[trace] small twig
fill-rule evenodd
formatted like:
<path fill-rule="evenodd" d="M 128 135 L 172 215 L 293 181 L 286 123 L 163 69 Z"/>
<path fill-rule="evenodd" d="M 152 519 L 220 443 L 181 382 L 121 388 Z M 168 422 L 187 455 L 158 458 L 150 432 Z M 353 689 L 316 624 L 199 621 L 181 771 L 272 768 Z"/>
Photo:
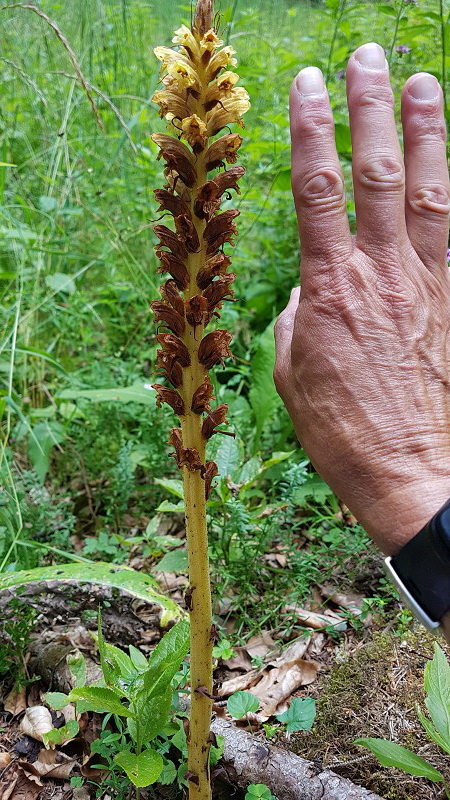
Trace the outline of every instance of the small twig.
<path fill-rule="evenodd" d="M 75 55 L 67 39 L 55 22 L 37 6 L 31 4 L 19 3 L 15 3 L 1 7 L 0 11 L 9 10 L 15 8 L 21 8 L 32 11 L 47 22 L 54 31 L 66 50 L 74 67 L 78 77 L 85 91 L 97 122 L 101 130 L 105 130 L 104 126 L 85 78 L 78 63 Z"/>
<path fill-rule="evenodd" d="M 6 58 L 2 57 L 0 60 L 1 61 L 9 66 L 17 72 L 21 76 L 25 83 L 31 87 L 35 91 L 39 98 L 46 107 L 48 106 L 47 100 L 43 94 L 40 90 L 35 81 L 20 67 L 13 62 Z"/>
<path fill-rule="evenodd" d="M 131 135 L 130 130 L 124 118 L 119 110 L 108 96 L 97 87 L 86 81 L 86 85 L 89 89 L 91 91 L 99 95 L 110 108 L 116 116 L 123 128 L 135 155 L 138 155 L 138 151 Z M 73 80 L 78 78 L 80 81 L 79 77 L 63 71 L 52 71 L 52 74 L 58 74 Z"/>

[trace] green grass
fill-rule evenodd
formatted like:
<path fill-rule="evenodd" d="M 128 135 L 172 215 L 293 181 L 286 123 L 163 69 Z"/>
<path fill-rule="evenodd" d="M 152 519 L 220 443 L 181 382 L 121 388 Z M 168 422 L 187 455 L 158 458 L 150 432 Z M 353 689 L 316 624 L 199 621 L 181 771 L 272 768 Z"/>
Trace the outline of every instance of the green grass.
<path fill-rule="evenodd" d="M 140 537 L 139 550 L 149 568 L 165 550 L 143 533 L 161 502 L 169 498 L 154 477 L 173 476 L 166 445 L 172 415 L 155 410 L 153 399 L 142 387 L 152 382 L 156 332 L 149 309 L 159 283 L 152 228 L 157 213 L 151 189 L 162 185 L 162 171 L 150 135 L 165 128 L 150 100 L 158 81 L 158 65 L 151 48 L 170 43 L 173 29 L 190 20 L 190 5 L 173 1 L 163 5 L 153 0 L 87 0 L 58 4 L 44 0 L 41 6 L 71 44 L 102 122 L 101 130 L 65 47 L 47 21 L 21 7 L 2 11 L 2 106 L 0 114 L 0 161 L 15 165 L 0 167 L 0 285 L 3 338 L 0 345 L 2 444 L 0 455 L 0 569 L 30 567 L 48 558 L 42 544 L 54 548 L 53 555 L 72 549 L 74 532 L 90 557 L 126 561 L 131 549 L 126 537 Z M 238 302 L 224 310 L 223 322 L 233 333 L 236 359 L 215 375 L 218 400 L 229 402 L 232 427 L 238 433 L 232 478 L 238 481 L 240 466 L 257 454 L 266 459 L 275 451 L 294 451 L 236 498 L 223 484 L 211 510 L 211 542 L 217 594 L 235 593 L 241 633 L 282 620 L 286 598 L 305 600 L 316 582 L 332 575 L 336 564 L 350 564 L 356 552 L 374 557 L 361 531 L 348 531 L 333 497 L 292 505 L 289 493 L 301 473 L 304 456 L 297 446 L 288 417 L 277 404 L 261 410 L 254 398 L 272 396 L 270 333 L 260 339 L 298 281 L 298 240 L 290 187 L 288 107 L 289 86 L 299 68 L 313 63 L 326 72 L 337 125 L 337 141 L 347 182 L 349 217 L 354 220 L 350 175 L 351 150 L 342 71 L 352 50 L 365 41 L 377 39 L 391 54 L 392 80 L 398 96 L 402 82 L 420 68 L 442 77 L 442 8 L 436 0 L 419 0 L 418 6 L 330 0 L 326 3 L 262 0 L 220 2 L 220 29 L 238 52 L 238 72 L 252 99 L 241 152 L 247 171 L 238 200 L 240 234 L 233 256 Z M 88 392 L 139 385 L 137 400 L 111 402 L 109 393 L 93 396 Z M 286 570 L 271 569 L 265 556 L 278 546 L 287 556 Z M 263 379 L 253 369 L 258 348 L 268 353 Z M 410 45 L 410 54 L 399 56 L 396 44 Z M 288 505 L 264 518 L 263 510 Z M 38 504 L 33 499 L 46 483 Z M 249 564 L 248 546 L 255 559 Z"/>

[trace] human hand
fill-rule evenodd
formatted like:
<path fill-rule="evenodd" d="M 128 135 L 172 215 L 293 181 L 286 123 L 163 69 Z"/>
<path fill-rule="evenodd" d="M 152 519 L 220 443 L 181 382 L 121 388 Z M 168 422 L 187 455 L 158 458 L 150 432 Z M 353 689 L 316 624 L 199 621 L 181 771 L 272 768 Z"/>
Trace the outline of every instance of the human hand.
<path fill-rule="evenodd" d="M 298 438 L 320 475 L 347 505 L 383 551 L 392 555 L 418 531 L 450 496 L 450 279 L 446 259 L 450 203 L 442 93 L 436 78 L 423 72 L 409 78 L 401 94 L 405 157 L 403 162 L 394 119 L 393 98 L 384 51 L 376 44 L 361 46 L 350 58 L 347 71 L 347 91 L 353 149 L 353 176 L 357 221 L 357 238 L 351 238 L 347 218 L 342 175 L 335 147 L 333 117 L 320 70 L 311 66 L 300 72 L 291 89 L 292 183 L 302 248 L 301 290 L 295 289 L 276 326 L 277 357 L 275 375 L 276 386 L 292 418 Z"/>

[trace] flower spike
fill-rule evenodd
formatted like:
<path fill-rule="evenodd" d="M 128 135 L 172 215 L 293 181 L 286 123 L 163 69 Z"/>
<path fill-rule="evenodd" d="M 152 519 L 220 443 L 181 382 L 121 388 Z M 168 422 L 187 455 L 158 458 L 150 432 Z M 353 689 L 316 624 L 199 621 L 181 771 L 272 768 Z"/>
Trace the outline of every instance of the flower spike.
<path fill-rule="evenodd" d="M 213 0 L 197 0 L 192 28 L 183 25 L 174 32 L 173 48 L 161 46 L 154 51 L 160 63 L 160 85 L 152 98 L 167 126 L 167 132 L 153 134 L 152 139 L 159 149 L 157 158 L 164 161 L 165 185 L 153 193 L 166 224 L 155 224 L 154 231 L 159 240 L 155 250 L 159 263 L 158 272 L 169 274 L 160 289 L 161 299 L 151 304 L 155 319 L 170 332 L 159 331 L 156 370 L 169 387 L 156 382 L 157 405 L 168 404 L 180 420 L 180 427 L 172 430 L 169 441 L 176 464 L 182 472 L 186 513 L 186 532 L 189 556 L 189 609 L 191 625 L 191 732 L 188 744 L 189 800 L 211 800 L 209 757 L 211 738 L 209 734 L 213 692 L 212 677 L 211 600 L 209 582 L 206 506 L 218 468 L 206 455 L 207 442 L 216 433 L 232 434 L 220 429 L 226 424 L 227 405 L 222 404 L 214 408 L 213 386 L 207 371 L 230 356 L 231 334 L 224 330 L 205 330 L 218 317 L 224 301 L 233 301 L 234 273 L 228 271 L 232 260 L 223 248 L 232 245 L 237 232 L 235 220 L 239 213 L 236 209 L 220 210 L 223 198 L 240 193 L 239 184 L 245 170 L 236 163 L 243 137 L 227 131 L 232 123 L 243 127 L 242 117 L 250 106 L 248 94 L 239 84 L 234 49 L 223 45 L 214 26 Z"/>

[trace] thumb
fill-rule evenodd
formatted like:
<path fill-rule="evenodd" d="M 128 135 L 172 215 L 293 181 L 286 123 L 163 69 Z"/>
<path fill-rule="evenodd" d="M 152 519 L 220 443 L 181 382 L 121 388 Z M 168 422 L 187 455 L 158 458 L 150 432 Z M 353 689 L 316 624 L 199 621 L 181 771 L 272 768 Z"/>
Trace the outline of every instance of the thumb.
<path fill-rule="evenodd" d="M 274 372 L 274 379 L 277 390 L 284 401 L 288 395 L 288 391 L 291 369 L 291 346 L 295 317 L 299 302 L 300 296 L 300 287 L 297 287 L 292 290 L 290 298 L 286 307 L 279 316 L 276 322 L 274 330 L 275 339 L 276 357 Z"/>

